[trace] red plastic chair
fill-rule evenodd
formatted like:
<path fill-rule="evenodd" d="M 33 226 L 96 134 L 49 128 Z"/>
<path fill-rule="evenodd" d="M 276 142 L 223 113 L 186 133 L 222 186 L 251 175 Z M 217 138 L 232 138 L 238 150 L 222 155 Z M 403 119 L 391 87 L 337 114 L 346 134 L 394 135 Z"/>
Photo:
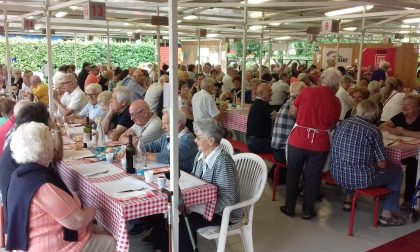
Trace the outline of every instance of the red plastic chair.
<path fill-rule="evenodd" d="M 322 179 L 325 180 L 325 181 L 327 185 L 336 186 L 338 185 L 331 176 L 330 171 L 327 171 L 322 174 Z"/>
<path fill-rule="evenodd" d="M 374 217 L 373 227 L 377 227 L 378 225 L 378 217 L 379 203 L 379 199 L 387 195 L 392 192 L 390 190 L 382 187 L 375 187 L 371 188 L 359 189 L 355 190 L 352 200 L 351 216 L 350 219 L 349 230 L 348 234 L 349 236 L 353 236 L 353 228 L 355 212 L 356 202 L 359 196 L 366 196 L 371 198 L 375 200 Z"/>
<path fill-rule="evenodd" d="M 0 203 L 0 230 L 1 228 L 0 235 L 0 248 L 5 248 L 5 234 L 4 217 L 4 208 L 2 203 Z"/>
<path fill-rule="evenodd" d="M 250 152 L 247 145 L 245 143 L 235 140 L 231 139 L 227 139 L 232 145 L 234 149 L 235 150 L 239 152 Z"/>

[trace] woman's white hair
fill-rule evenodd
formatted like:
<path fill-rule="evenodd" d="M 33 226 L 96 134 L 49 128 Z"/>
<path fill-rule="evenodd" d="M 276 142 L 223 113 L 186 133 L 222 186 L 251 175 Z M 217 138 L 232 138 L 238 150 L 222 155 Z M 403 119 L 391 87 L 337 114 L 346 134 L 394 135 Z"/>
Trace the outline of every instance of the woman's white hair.
<path fill-rule="evenodd" d="M 126 101 L 126 104 L 129 105 L 130 105 L 132 101 L 131 100 L 131 95 L 129 89 L 125 87 L 118 87 L 113 90 L 113 96 L 114 94 L 118 102 Z"/>
<path fill-rule="evenodd" d="M 332 68 L 325 69 L 321 76 L 321 83 L 324 87 L 325 86 L 338 90 L 339 85 L 341 77 L 342 76 L 340 71 L 337 70 Z"/>
<path fill-rule="evenodd" d="M 199 121 L 194 121 L 194 124 L 196 131 L 200 131 L 205 137 L 209 138 L 213 137 L 214 138 L 216 143 L 219 144 L 223 136 L 223 128 L 219 122 L 210 118 L 204 118 L 202 119 L 197 120 Z"/>
<path fill-rule="evenodd" d="M 367 87 L 370 92 L 371 96 L 373 94 L 379 93 L 381 88 L 381 83 L 377 81 L 374 80 L 374 81 L 369 82 L 368 87 Z"/>
<path fill-rule="evenodd" d="M 169 76 L 167 75 L 163 75 L 159 77 L 158 83 L 160 83 L 162 85 L 169 82 Z"/>
<path fill-rule="evenodd" d="M 85 88 L 86 92 L 88 90 L 92 91 L 97 94 L 101 93 L 102 92 L 102 88 L 100 84 L 96 83 L 94 83 L 87 85 Z"/>
<path fill-rule="evenodd" d="M 299 96 L 298 95 L 301 91 L 306 86 L 304 82 L 300 81 L 296 81 L 298 82 L 295 82 L 291 84 L 290 85 L 290 89 L 289 87 L 290 92 L 290 96 L 293 97 Z"/>
<path fill-rule="evenodd" d="M 356 114 L 356 115 L 364 119 L 372 122 L 376 120 L 376 119 L 379 115 L 380 110 L 378 104 L 370 100 L 363 100 L 357 105 Z"/>
<path fill-rule="evenodd" d="M 49 129 L 45 124 L 41 123 L 34 122 L 31 122 L 20 125 L 12 135 L 10 146 L 12 152 L 12 156 L 17 163 L 29 163 L 33 162 L 42 164 L 51 162 L 53 155 L 53 139 Z"/>
<path fill-rule="evenodd" d="M 179 110 L 175 110 L 178 114 L 178 121 L 179 125 L 185 126 L 187 119 L 186 115 L 184 111 L 177 109 Z M 167 113 L 169 117 L 170 110 L 168 109 L 170 108 L 165 108 L 162 110 L 162 114 L 163 114 Z"/>
<path fill-rule="evenodd" d="M 207 90 L 207 89 L 215 87 L 214 86 L 214 81 L 211 79 L 204 79 L 200 84 L 200 88 L 203 89 Z"/>
<path fill-rule="evenodd" d="M 108 90 L 104 91 L 99 94 L 97 99 L 99 104 L 104 105 L 108 104 L 108 103 L 110 100 L 112 96 L 112 92 Z"/>

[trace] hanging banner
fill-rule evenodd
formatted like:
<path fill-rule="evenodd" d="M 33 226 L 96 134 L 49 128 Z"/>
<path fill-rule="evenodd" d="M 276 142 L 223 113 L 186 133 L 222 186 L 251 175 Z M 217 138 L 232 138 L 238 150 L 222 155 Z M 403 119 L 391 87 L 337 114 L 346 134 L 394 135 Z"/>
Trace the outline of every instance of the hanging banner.
<path fill-rule="evenodd" d="M 353 59 L 352 60 L 353 49 L 351 48 L 339 48 L 339 52 L 337 68 L 339 66 L 347 67 L 352 65 Z M 337 56 L 337 48 L 328 48 L 324 46 L 322 50 L 322 68 L 324 68 L 328 67 L 327 62 L 328 59 L 331 59 L 336 60 Z"/>
<path fill-rule="evenodd" d="M 362 71 L 366 71 L 368 70 L 372 72 L 377 69 L 382 61 L 386 61 L 390 63 L 388 70 L 388 73 L 391 77 L 393 74 L 395 63 L 396 48 L 365 48 L 363 49 L 362 58 Z"/>

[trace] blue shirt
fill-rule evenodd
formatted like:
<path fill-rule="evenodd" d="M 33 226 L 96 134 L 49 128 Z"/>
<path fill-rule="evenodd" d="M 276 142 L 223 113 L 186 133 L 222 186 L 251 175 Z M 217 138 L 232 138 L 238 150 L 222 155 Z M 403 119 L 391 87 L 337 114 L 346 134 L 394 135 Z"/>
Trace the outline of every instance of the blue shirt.
<path fill-rule="evenodd" d="M 378 127 L 368 122 L 357 116 L 355 116 L 340 122 L 334 134 L 331 149 L 331 175 L 344 189 L 358 189 L 368 187 L 381 173 L 381 169 L 376 166 L 378 162 L 385 160 L 384 149 L 382 134 Z"/>
<path fill-rule="evenodd" d="M 82 109 L 82 110 L 79 114 L 80 117 L 84 118 L 89 115 L 89 119 L 92 121 L 94 121 L 98 118 L 104 118 L 106 114 L 102 109 L 100 105 L 99 104 L 93 105 L 89 103 Z"/>
<path fill-rule="evenodd" d="M 296 118 L 290 115 L 289 114 L 292 104 L 293 106 L 294 99 L 289 99 L 284 103 L 280 109 L 276 119 L 275 122 L 273 130 L 271 145 L 272 148 L 277 150 L 282 149 L 286 149 L 286 144 L 288 136 L 295 123 Z"/>
<path fill-rule="evenodd" d="M 132 98 L 132 102 L 136 101 L 134 100 L 144 99 L 145 93 L 146 93 L 146 89 L 144 88 L 137 82 L 133 79 L 131 79 L 131 80 L 127 85 L 126 87 L 130 90 Z"/>

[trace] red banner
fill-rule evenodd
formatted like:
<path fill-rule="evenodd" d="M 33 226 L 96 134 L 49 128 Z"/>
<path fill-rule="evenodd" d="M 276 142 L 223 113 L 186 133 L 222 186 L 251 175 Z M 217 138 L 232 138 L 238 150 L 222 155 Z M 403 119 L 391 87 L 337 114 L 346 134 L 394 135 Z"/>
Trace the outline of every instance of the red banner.
<path fill-rule="evenodd" d="M 386 61 L 390 63 L 389 69 L 388 70 L 388 74 L 392 77 L 395 66 L 395 60 L 396 48 L 365 48 L 363 49 L 362 60 L 362 72 L 369 71 L 373 72 L 375 70 L 379 67 L 379 65 L 382 61 Z"/>

